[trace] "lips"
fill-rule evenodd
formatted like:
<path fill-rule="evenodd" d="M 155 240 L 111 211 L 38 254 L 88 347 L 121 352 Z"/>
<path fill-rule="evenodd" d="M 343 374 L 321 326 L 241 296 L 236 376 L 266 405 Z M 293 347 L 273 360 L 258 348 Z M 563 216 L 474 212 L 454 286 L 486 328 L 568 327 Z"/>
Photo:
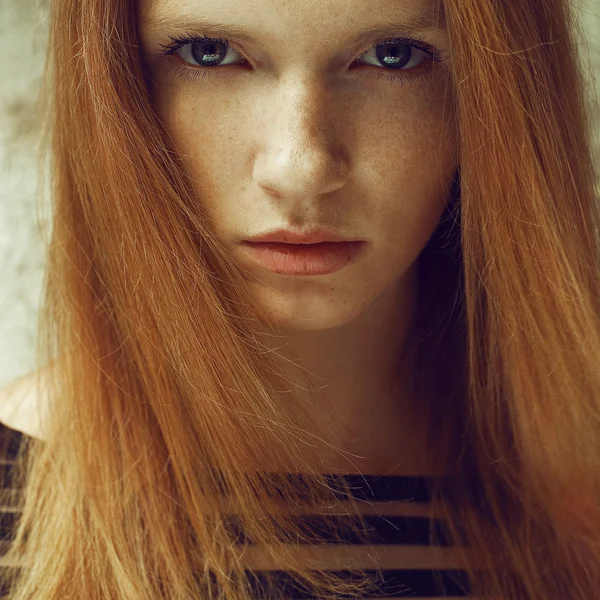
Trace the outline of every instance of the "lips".
<path fill-rule="evenodd" d="M 263 248 L 268 248 L 272 250 L 276 250 L 282 252 L 290 252 L 303 251 L 307 252 L 314 251 L 321 251 L 329 249 L 335 245 L 348 243 L 352 242 L 333 242 L 303 243 L 264 242 L 246 242 L 249 244 L 259 246 Z"/>
<path fill-rule="evenodd" d="M 244 241 L 255 243 L 278 243 L 294 245 L 316 244 L 324 242 L 346 242 L 361 241 L 351 237 L 342 235 L 336 232 L 321 229 L 303 233 L 289 230 L 280 230 L 255 236 Z"/>
<path fill-rule="evenodd" d="M 246 255 L 254 262 L 264 268 L 282 275 L 328 275 L 334 273 L 355 262 L 364 248 L 366 242 L 322 242 L 310 244 L 295 244 L 275 242 L 246 242 L 242 246 Z"/>

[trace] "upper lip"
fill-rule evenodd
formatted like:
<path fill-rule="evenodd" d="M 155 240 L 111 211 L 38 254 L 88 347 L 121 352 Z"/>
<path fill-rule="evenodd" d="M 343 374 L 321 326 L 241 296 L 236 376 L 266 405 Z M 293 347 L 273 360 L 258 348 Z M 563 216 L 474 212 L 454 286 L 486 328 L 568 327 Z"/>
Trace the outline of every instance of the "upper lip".
<path fill-rule="evenodd" d="M 323 242 L 343 242 L 360 241 L 353 238 L 322 229 L 301 233 L 295 232 L 288 230 L 279 230 L 264 234 L 260 234 L 244 241 L 255 242 L 276 242 L 292 244 L 313 244 Z"/>

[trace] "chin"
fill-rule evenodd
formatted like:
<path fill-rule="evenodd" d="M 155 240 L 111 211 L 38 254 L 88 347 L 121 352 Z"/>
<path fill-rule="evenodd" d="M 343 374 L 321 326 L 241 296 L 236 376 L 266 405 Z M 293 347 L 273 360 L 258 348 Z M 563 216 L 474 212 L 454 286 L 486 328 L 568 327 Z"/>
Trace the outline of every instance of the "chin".
<path fill-rule="evenodd" d="M 331 291 L 326 294 L 288 294 L 261 287 L 253 293 L 268 319 L 282 329 L 293 331 L 323 331 L 336 329 L 354 322 L 365 312 L 371 303 L 362 301 L 358 294 L 338 293 Z"/>

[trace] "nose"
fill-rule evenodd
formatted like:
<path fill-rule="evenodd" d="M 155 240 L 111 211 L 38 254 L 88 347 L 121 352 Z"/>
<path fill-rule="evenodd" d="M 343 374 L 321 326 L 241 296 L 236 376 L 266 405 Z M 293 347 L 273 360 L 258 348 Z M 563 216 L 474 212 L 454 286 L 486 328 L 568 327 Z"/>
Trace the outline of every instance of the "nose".
<path fill-rule="evenodd" d="M 334 105 L 320 93 L 316 93 L 297 93 L 292 101 L 289 96 L 283 97 L 274 110 L 272 123 L 267 125 L 267 135 L 263 151 L 257 155 L 253 170 L 253 179 L 260 186 L 275 196 L 297 199 L 317 196 L 333 192 L 344 185 L 348 177 L 349 169 L 348 162 L 339 146 L 335 146 L 332 122 L 325 107 Z M 339 107 L 335 110 L 339 113 Z"/>

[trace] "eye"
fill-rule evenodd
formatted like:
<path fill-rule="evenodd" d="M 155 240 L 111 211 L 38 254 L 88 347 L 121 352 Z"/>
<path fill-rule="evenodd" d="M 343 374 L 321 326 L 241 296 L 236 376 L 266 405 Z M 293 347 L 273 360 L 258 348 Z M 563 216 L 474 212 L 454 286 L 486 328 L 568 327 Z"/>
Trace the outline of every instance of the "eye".
<path fill-rule="evenodd" d="M 190 34 L 178 38 L 170 37 L 174 44 L 167 46 L 160 45 L 165 49 L 158 55 L 165 56 L 176 54 L 185 64 L 178 74 L 186 79 L 223 74 L 223 70 L 216 67 L 248 65 L 248 61 L 232 48 L 228 40 Z M 392 74 L 392 79 L 399 78 L 405 79 L 420 75 L 419 67 L 426 63 L 445 61 L 440 50 L 420 39 L 412 38 L 391 38 L 377 43 L 360 56 L 369 58 L 373 61 L 369 66 L 381 68 L 374 72 L 378 75 Z"/>
<path fill-rule="evenodd" d="M 393 38 L 379 42 L 361 56 L 368 58 L 370 54 L 374 63 L 370 66 L 382 67 L 392 71 L 409 71 L 421 66 L 426 60 L 441 61 L 441 51 L 434 47 L 420 42 L 418 46 L 413 39 L 411 44 L 404 38 Z"/>
<path fill-rule="evenodd" d="M 184 62 L 198 67 L 207 68 L 212 68 L 216 66 L 228 66 L 232 62 L 224 60 L 228 53 L 236 53 L 226 39 L 191 36 L 184 38 L 172 38 L 176 44 L 161 54 L 166 55 L 176 53 Z M 245 59 L 242 58 L 242 64 L 245 64 Z"/>

